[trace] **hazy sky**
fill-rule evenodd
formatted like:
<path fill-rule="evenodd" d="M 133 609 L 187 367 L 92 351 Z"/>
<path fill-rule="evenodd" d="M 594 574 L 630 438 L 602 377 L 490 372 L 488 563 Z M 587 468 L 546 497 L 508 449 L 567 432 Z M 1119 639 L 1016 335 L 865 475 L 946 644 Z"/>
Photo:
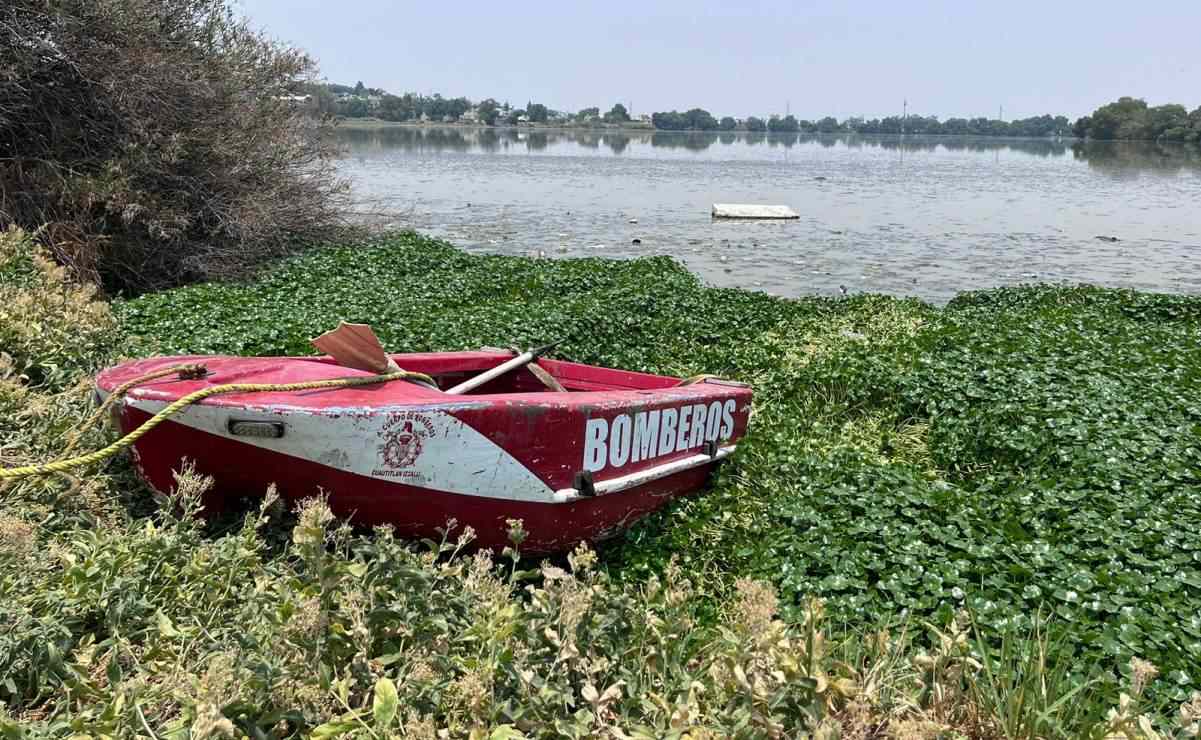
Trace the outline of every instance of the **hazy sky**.
<path fill-rule="evenodd" d="M 619 99 L 638 113 L 701 106 L 721 117 L 783 113 L 787 104 L 800 118 L 864 116 L 875 117 L 898 113 L 906 97 L 911 112 L 949 117 L 995 116 L 1003 104 L 1005 119 L 1052 113 L 1076 117 L 1124 94 L 1146 98 L 1151 105 L 1179 101 L 1192 109 L 1201 104 L 1201 0 L 1162 0 L 1144 4 L 1106 0 L 1007 0 L 804 2 L 610 0 L 596 3 L 571 0 L 506 2 L 349 0 L 239 0 L 253 24 L 316 55 L 327 79 L 352 85 L 356 80 L 394 92 L 415 91 L 481 99 L 490 96 L 522 107 L 529 99 L 568 112 L 594 105 L 606 110 Z"/>

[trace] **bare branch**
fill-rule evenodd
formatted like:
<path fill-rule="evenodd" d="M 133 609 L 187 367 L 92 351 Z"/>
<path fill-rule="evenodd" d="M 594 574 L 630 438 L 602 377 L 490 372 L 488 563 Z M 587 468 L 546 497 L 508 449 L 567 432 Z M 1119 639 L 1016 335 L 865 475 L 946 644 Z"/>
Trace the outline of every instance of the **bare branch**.
<path fill-rule="evenodd" d="M 344 223 L 347 188 L 334 171 L 335 148 L 328 121 L 312 118 L 278 98 L 316 75 L 308 55 L 264 37 L 236 18 L 225 0 L 11 0 L 0 9 L 0 227 L 11 222 L 34 229 L 46 223 L 43 238 L 61 262 L 114 290 L 145 290 L 208 277 L 236 275 L 267 259 L 329 234 Z"/>

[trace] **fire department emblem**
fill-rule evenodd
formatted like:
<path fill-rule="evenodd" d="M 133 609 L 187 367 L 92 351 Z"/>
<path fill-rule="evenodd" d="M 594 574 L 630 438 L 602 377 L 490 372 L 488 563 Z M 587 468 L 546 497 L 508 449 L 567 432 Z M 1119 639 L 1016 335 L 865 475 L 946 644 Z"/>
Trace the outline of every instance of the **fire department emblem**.
<path fill-rule="evenodd" d="M 423 439 L 432 436 L 433 429 L 431 421 L 425 416 L 420 414 L 406 413 L 393 419 L 380 433 L 381 441 L 379 452 L 384 466 L 393 469 L 408 468 L 414 464 L 423 450 Z"/>
<path fill-rule="evenodd" d="M 420 454 L 422 449 L 421 439 L 414 431 L 411 422 L 406 422 L 401 430 L 391 434 L 384 445 L 383 454 L 385 464 L 390 467 L 397 468 L 403 468 L 411 466 Z"/>

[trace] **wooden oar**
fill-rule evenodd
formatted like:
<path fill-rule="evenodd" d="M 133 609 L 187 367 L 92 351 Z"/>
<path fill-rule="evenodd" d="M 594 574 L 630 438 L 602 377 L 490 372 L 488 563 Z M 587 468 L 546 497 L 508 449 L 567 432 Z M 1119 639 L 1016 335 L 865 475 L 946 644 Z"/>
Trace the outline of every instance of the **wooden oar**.
<path fill-rule="evenodd" d="M 330 356 L 342 366 L 380 374 L 394 373 L 403 370 L 387 354 L 373 331 L 368 325 L 340 322 L 338 327 L 310 340 L 314 347 Z M 408 381 L 438 391 L 437 386 L 429 382 L 410 377 Z"/>
<path fill-rule="evenodd" d="M 526 367 L 530 372 L 550 390 L 554 392 L 566 392 L 566 388 L 552 375 L 536 362 L 532 362 Z"/>
<path fill-rule="evenodd" d="M 340 322 L 339 326 L 311 340 L 313 346 L 329 355 L 342 366 L 381 374 L 400 371 L 399 367 L 386 353 L 377 337 L 368 325 Z M 461 395 L 517 368 L 527 365 L 555 347 L 557 343 L 552 343 L 522 353 L 510 360 L 463 382 L 444 392 L 453 395 Z M 538 367 L 535 376 L 551 387 L 561 391 L 565 390 L 553 377 Z"/>
<path fill-rule="evenodd" d="M 557 343 L 551 343 L 520 354 L 512 359 L 463 382 L 445 391 L 449 395 L 460 395 L 479 387 L 484 384 L 513 370 L 527 365 L 543 354 L 553 349 Z"/>
<path fill-rule="evenodd" d="M 381 374 L 398 371 L 400 369 L 392 359 L 388 357 L 379 340 L 368 325 L 340 322 L 338 327 L 326 332 L 310 341 L 315 348 L 329 355 L 342 366 Z"/>

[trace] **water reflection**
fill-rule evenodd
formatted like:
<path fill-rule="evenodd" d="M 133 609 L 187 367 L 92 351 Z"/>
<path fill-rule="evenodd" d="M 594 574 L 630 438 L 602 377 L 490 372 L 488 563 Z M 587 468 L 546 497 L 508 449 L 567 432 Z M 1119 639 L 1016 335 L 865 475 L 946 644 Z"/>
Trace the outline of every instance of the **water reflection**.
<path fill-rule="evenodd" d="M 382 209 L 405 214 L 400 221 L 471 251 L 525 255 L 635 257 L 661 253 L 680 259 L 710 284 L 766 290 L 784 295 L 877 291 L 943 301 L 962 290 L 1033 281 L 1082 281 L 1144 289 L 1201 292 L 1201 274 L 1194 265 L 1201 248 L 1201 222 L 1193 205 L 1201 200 L 1201 150 L 1144 144 L 920 136 L 789 135 L 765 133 L 398 127 L 342 130 L 339 136 L 348 153 L 339 166 L 364 202 L 392 204 Z M 801 216 L 794 222 L 715 223 L 709 216 L 713 202 L 779 203 L 790 205 Z"/>
<path fill-rule="evenodd" d="M 658 148 L 674 149 L 679 148 L 699 152 L 706 150 L 719 141 L 719 134 L 715 132 L 673 132 L 659 131 L 652 134 L 650 140 L 650 146 Z"/>
<path fill-rule="evenodd" d="M 1176 175 L 1186 170 L 1201 171 L 1201 148 L 1182 144 L 1142 142 L 1090 142 L 1075 142 L 1071 149 L 1073 157 L 1077 160 L 1086 162 L 1090 167 L 1116 178 L 1134 178 L 1146 172 L 1167 175 Z"/>
<path fill-rule="evenodd" d="M 1173 174 L 1186 170 L 1201 170 L 1201 148 L 1143 142 L 1087 142 L 1050 139 L 995 139 L 984 137 L 820 135 L 735 132 L 693 132 L 582 130 L 550 130 L 396 126 L 374 129 L 340 128 L 337 135 L 351 155 L 367 154 L 374 150 L 400 150 L 406 152 L 431 152 L 538 153 L 552 150 L 560 154 L 570 154 L 572 150 L 619 155 L 630 153 L 644 154 L 646 149 L 700 153 L 717 148 L 753 147 L 765 144 L 772 148 L 814 147 L 822 149 L 841 148 L 850 150 L 875 149 L 904 153 L 967 152 L 976 153 L 1016 153 L 1037 157 L 1070 157 L 1113 177 L 1123 178 L 1146 172 Z"/>

